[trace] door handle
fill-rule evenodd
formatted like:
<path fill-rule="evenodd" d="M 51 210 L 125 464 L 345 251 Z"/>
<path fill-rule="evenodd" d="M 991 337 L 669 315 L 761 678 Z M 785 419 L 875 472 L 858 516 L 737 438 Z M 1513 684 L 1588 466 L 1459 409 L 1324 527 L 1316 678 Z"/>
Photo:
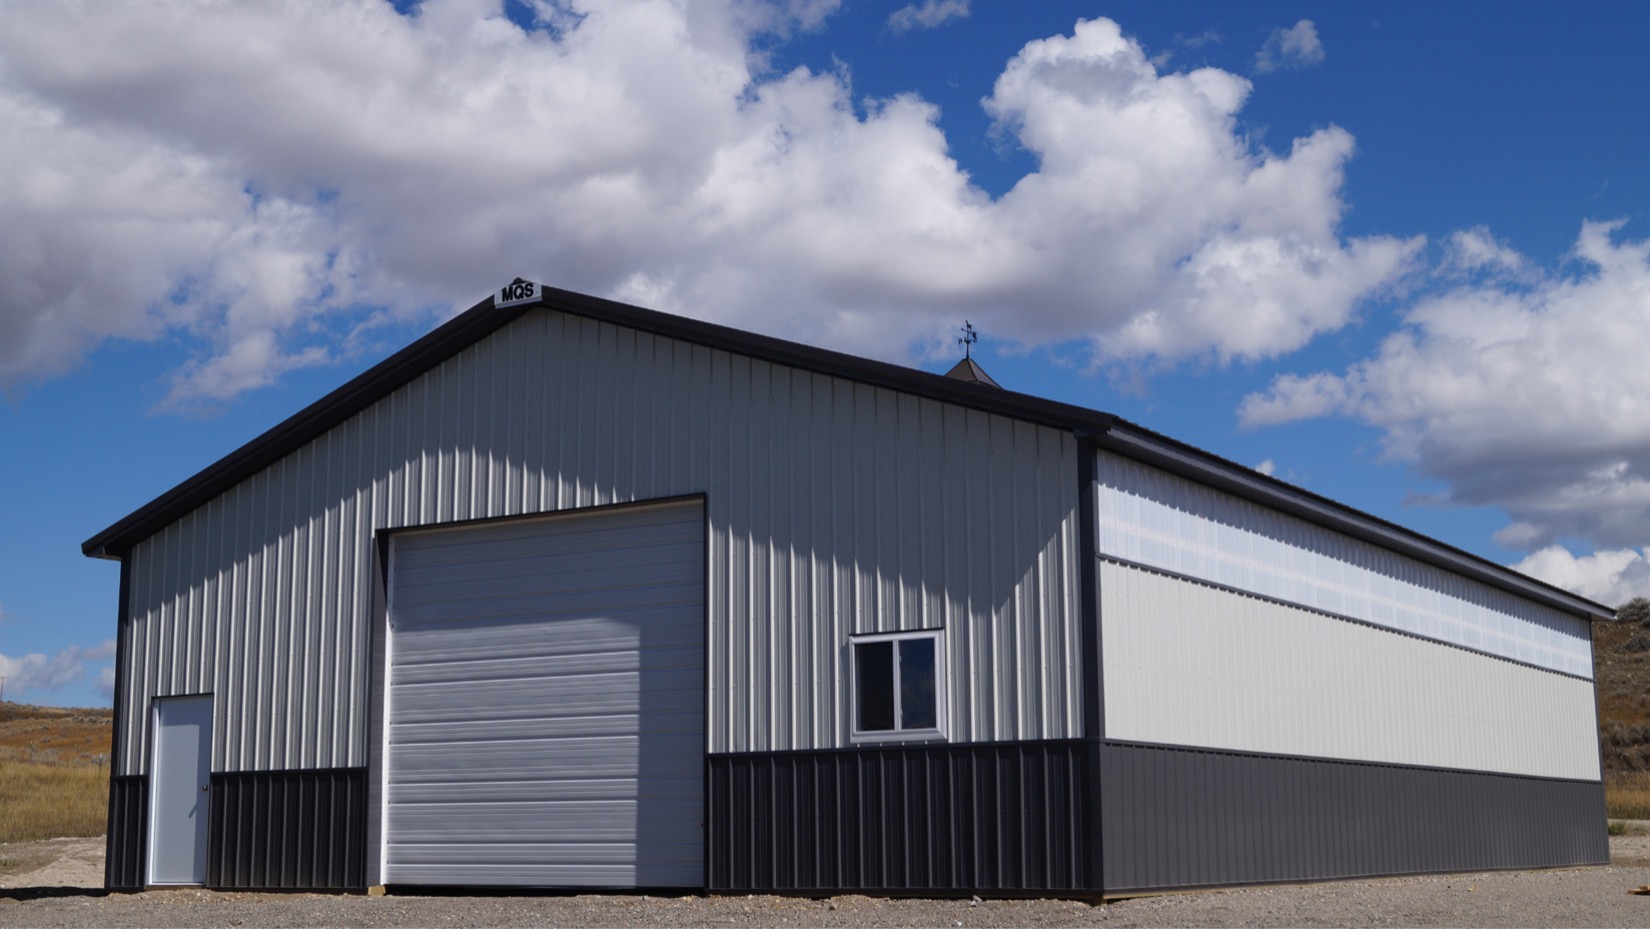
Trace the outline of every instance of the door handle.
<path fill-rule="evenodd" d="M 209 792 L 209 785 L 201 785 L 201 792 Z"/>

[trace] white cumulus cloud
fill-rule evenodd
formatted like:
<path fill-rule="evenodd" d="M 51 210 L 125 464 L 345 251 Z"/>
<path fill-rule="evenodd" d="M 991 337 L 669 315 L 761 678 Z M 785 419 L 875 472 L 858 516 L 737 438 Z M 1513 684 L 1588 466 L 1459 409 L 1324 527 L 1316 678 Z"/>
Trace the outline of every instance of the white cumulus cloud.
<path fill-rule="evenodd" d="M 1618 607 L 1635 597 L 1650 597 L 1650 551 L 1638 549 L 1601 550 L 1577 557 L 1564 547 L 1556 544 L 1539 549 L 1512 566 L 1513 569 L 1609 606 Z"/>
<path fill-rule="evenodd" d="M 1565 270 L 1535 273 L 1526 260 L 1489 249 L 1482 264 L 1509 273 L 1451 286 L 1413 304 L 1401 329 L 1387 337 L 1374 355 L 1343 372 L 1279 376 L 1266 391 L 1246 398 L 1239 411 L 1244 423 L 1257 426 L 1331 415 L 1351 417 L 1381 429 L 1386 454 L 1448 483 L 1450 502 L 1504 507 L 1513 522 L 1496 537 L 1504 545 L 1534 550 L 1568 537 L 1609 549 L 1643 545 L 1650 534 L 1650 365 L 1650 242 L 1620 238 L 1620 223 L 1586 223 Z"/>
<path fill-rule="evenodd" d="M 1293 27 L 1276 29 L 1269 36 L 1256 56 L 1255 71 L 1262 73 L 1283 69 L 1298 69 L 1321 63 L 1326 56 L 1314 22 L 1302 18 Z"/>
<path fill-rule="evenodd" d="M 957 18 L 967 18 L 970 14 L 970 0 L 923 0 L 923 3 L 911 3 L 894 11 L 887 20 L 888 29 L 895 34 L 901 34 L 916 29 L 931 29 Z"/>
<path fill-rule="evenodd" d="M 1476 227 L 1470 230 L 1458 231 L 1452 235 L 1448 243 L 1442 266 L 1443 272 L 1460 277 L 1469 277 L 1477 274 L 1498 275 L 1514 280 L 1535 274 L 1527 259 L 1510 246 L 1497 240 L 1486 227 Z"/>
<path fill-rule="evenodd" d="M 39 695 L 50 694 L 82 678 L 86 673 L 86 664 L 104 661 L 114 657 L 116 646 L 113 639 L 89 648 L 71 646 L 50 657 L 37 652 L 15 657 L 0 654 L 0 677 L 4 677 L 7 700 L 21 701 L 27 692 Z"/>
<path fill-rule="evenodd" d="M 582 0 L 536 5 L 541 27 L 525 31 L 504 17 L 499 0 L 427 0 L 406 16 L 379 0 L 112 0 L 0 6 L 0 280 L 0 388 L 64 373 L 105 340 L 183 339 L 196 356 L 173 374 L 170 405 L 222 400 L 345 353 L 361 327 L 450 313 L 516 276 L 895 360 L 940 347 L 960 315 L 1024 345 L 1087 340 L 1097 359 L 1268 359 L 1346 324 L 1360 302 L 1390 284 L 1411 262 L 1419 241 L 1340 237 L 1342 179 L 1353 137 L 1330 126 L 1274 152 L 1253 147 L 1235 126 L 1250 83 L 1218 69 L 1163 73 L 1111 20 L 1080 21 L 1071 33 L 1028 43 L 1005 66 L 984 106 L 1005 135 L 1033 153 L 1039 166 L 999 199 L 984 193 L 951 157 L 934 105 L 914 95 L 859 101 L 844 75 L 764 71 L 764 42 L 822 23 L 835 2 Z"/>

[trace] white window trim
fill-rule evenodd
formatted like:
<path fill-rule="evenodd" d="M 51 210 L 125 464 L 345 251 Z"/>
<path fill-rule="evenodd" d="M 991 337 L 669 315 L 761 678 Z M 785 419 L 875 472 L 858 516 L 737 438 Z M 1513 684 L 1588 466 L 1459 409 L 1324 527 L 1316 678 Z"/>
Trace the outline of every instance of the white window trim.
<path fill-rule="evenodd" d="M 873 743 L 939 741 L 948 739 L 948 669 L 944 628 L 936 628 L 892 633 L 850 636 L 848 646 L 848 666 L 851 671 L 849 686 L 849 728 L 851 741 L 857 743 Z M 885 731 L 861 731 L 858 726 L 859 676 L 856 647 L 862 644 L 931 638 L 935 644 L 935 683 L 936 727 L 902 730 L 897 728 L 900 714 L 899 662 L 895 660 L 893 681 L 896 729 Z"/>

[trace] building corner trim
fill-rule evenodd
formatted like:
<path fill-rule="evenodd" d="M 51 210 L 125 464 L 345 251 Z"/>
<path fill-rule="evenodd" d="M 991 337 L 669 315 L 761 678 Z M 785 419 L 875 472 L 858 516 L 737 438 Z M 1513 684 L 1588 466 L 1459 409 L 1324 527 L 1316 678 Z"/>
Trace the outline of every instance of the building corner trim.
<path fill-rule="evenodd" d="M 1105 733 L 1100 582 L 1095 490 L 1097 445 L 1093 437 L 1078 433 L 1078 500 L 1079 620 L 1081 631 L 1081 663 L 1083 724 L 1082 735 L 1088 741 L 1089 769 L 1095 803 L 1088 807 L 1083 842 L 1086 848 L 1087 884 L 1096 893 L 1104 893 L 1103 805 L 1101 799 L 1106 789 L 1101 780 Z"/>

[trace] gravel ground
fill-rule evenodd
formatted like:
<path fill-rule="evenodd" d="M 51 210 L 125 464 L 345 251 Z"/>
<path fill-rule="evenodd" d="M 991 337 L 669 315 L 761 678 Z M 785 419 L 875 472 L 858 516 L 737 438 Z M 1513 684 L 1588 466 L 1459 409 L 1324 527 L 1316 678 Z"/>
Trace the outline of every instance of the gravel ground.
<path fill-rule="evenodd" d="M 1611 866 L 1557 870 L 1445 875 L 1254 888 L 1150 897 L 1100 904 L 1060 900 L 956 900 L 882 899 L 853 896 L 814 899 L 765 896 L 387 896 L 235 893 L 178 889 L 107 895 L 101 892 L 102 838 L 61 839 L 30 844 L 0 845 L 0 927 L 1067 927 L 1348 926 L 1371 927 L 1650 927 L 1650 896 L 1631 895 L 1629 889 L 1650 885 L 1650 823 L 1635 822 L 1629 835 L 1611 839 Z"/>

